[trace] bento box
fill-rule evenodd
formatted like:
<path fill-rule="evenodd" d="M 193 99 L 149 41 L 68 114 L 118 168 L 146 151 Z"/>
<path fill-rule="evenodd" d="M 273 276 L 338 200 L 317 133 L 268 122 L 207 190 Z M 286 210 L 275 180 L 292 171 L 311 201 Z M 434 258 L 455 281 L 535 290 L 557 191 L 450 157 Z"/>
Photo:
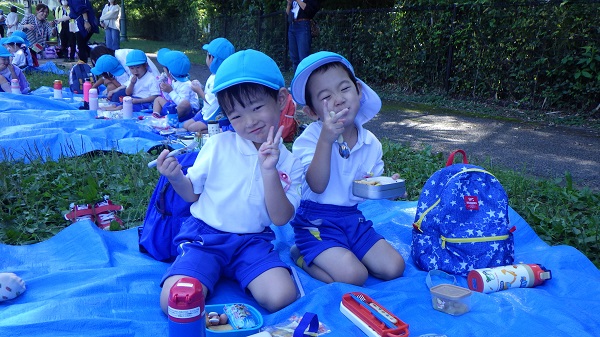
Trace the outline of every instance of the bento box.
<path fill-rule="evenodd" d="M 206 305 L 205 310 L 207 314 L 212 313 L 221 314 L 225 313 L 228 317 L 228 321 L 227 324 L 221 325 L 216 325 L 206 324 L 206 337 L 210 336 L 215 337 L 219 336 L 228 337 L 239 337 L 246 336 L 258 333 L 263 324 L 263 318 L 259 311 L 250 305 L 241 303 L 233 303 L 229 304 L 222 304 Z"/>
<path fill-rule="evenodd" d="M 361 197 L 367 199 L 384 199 L 400 197 L 404 196 L 406 194 L 405 179 L 399 179 L 395 180 L 390 177 L 382 176 L 377 177 L 371 177 L 360 180 L 354 180 L 352 191 L 355 196 Z"/>

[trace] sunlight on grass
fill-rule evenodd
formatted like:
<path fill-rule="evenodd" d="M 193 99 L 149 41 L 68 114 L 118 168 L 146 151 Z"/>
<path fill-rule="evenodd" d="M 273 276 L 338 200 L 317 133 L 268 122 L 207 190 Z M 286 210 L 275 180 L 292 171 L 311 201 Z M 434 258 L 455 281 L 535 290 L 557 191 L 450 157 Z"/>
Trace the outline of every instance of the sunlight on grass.
<path fill-rule="evenodd" d="M 193 64 L 204 64 L 205 62 L 206 52 L 202 49 L 202 45 L 194 46 L 195 47 L 186 46 L 166 41 L 155 41 L 138 38 L 129 38 L 128 41 L 121 42 L 121 48 L 139 49 L 151 54 L 155 54 L 162 48 L 167 48 L 184 52 Z"/>

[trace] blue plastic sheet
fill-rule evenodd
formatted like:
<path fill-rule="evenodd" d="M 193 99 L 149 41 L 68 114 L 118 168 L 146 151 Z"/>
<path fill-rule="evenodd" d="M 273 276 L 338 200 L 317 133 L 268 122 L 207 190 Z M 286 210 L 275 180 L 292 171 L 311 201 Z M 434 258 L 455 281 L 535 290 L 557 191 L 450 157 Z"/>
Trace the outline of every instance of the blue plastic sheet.
<path fill-rule="evenodd" d="M 456 317 L 434 310 L 425 280 L 427 273 L 416 268 L 410 257 L 410 238 L 416 202 L 366 201 L 361 207 L 366 217 L 373 220 L 375 227 L 401 254 L 408 264 L 403 277 L 385 282 L 372 278 L 362 287 L 337 283 L 327 284 L 314 280 L 296 266 L 306 295 L 277 313 L 268 313 L 261 309 L 267 326 L 283 323 L 293 315 L 313 311 L 332 332 L 327 336 L 363 336 L 362 332 L 339 311 L 342 294 L 352 291 L 362 291 L 380 303 L 409 325 L 410 335 L 417 336 L 428 333 L 445 334 L 450 337 L 461 336 L 600 336 L 600 271 L 580 252 L 569 246 L 547 246 L 517 213 L 510 211 L 510 222 L 518 228 L 515 234 L 516 262 L 541 264 L 552 271 L 553 278 L 534 288 L 516 288 L 488 294 L 473 293 L 470 312 Z M 0 270 L 15 272 L 27 281 L 27 292 L 14 300 L 0 304 L 0 336 L 167 336 L 168 320 L 159 307 L 160 280 L 168 265 L 138 252 L 137 231 L 133 229 L 120 232 L 106 232 L 98 229 L 93 223 L 87 221 L 73 224 L 48 241 L 28 246 L 0 246 Z M 209 304 L 241 302 L 260 308 L 256 302 L 231 281 L 222 281 L 208 299 Z M 275 228 L 277 239 L 274 244 L 282 259 L 292 266 L 288 252 L 293 240 L 293 230 L 288 226 Z M 458 285 L 466 286 L 466 278 L 457 276 Z"/>
<path fill-rule="evenodd" d="M 63 100 L 50 99 L 53 95 L 53 88 L 43 87 L 35 91 L 33 95 L 17 95 L 9 93 L 0 93 L 0 160 L 19 160 L 48 159 L 55 160 L 62 156 L 75 156 L 97 150 L 114 150 L 130 154 L 148 150 L 164 141 L 165 137 L 161 136 L 151 127 L 142 124 L 135 119 L 96 119 L 96 111 L 77 110 L 82 104 L 80 95 L 72 95 L 68 89 L 63 89 Z"/>

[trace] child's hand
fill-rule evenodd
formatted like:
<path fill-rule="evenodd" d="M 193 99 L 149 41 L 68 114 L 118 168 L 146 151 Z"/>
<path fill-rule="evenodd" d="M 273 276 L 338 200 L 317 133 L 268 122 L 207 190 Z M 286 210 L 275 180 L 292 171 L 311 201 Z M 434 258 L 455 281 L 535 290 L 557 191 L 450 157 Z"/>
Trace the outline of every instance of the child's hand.
<path fill-rule="evenodd" d="M 181 175 L 183 175 L 182 171 L 182 167 L 175 156 L 171 157 L 167 157 L 170 152 L 169 150 L 165 149 L 160 154 L 157 159 L 157 168 L 160 174 L 166 177 L 170 180 L 178 178 Z"/>
<path fill-rule="evenodd" d="M 400 178 L 400 175 L 397 173 L 395 173 L 390 177 L 394 180 L 396 180 Z"/>
<path fill-rule="evenodd" d="M 171 85 L 167 83 L 163 82 L 161 82 L 159 86 L 160 86 L 161 91 L 168 93 L 169 93 L 174 90 L 173 89 Z"/>
<path fill-rule="evenodd" d="M 345 130 L 344 125 L 344 118 L 348 111 L 348 107 L 336 113 L 328 108 L 327 100 L 323 100 L 323 126 L 320 137 L 325 137 L 325 140 L 329 143 L 334 143 L 338 138 Z"/>
<path fill-rule="evenodd" d="M 262 169 L 274 169 L 279 159 L 280 152 L 279 149 L 279 145 L 283 130 L 283 126 L 279 127 L 274 138 L 273 135 L 274 128 L 272 125 L 269 130 L 268 136 L 266 141 L 260 147 L 258 153 L 259 161 Z"/>

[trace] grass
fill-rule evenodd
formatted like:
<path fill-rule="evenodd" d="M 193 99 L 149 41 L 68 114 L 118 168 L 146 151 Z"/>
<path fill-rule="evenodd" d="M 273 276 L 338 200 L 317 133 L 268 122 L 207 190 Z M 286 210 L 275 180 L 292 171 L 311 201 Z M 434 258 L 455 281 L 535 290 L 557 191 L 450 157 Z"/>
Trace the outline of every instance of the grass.
<path fill-rule="evenodd" d="M 123 205 L 125 209 L 120 215 L 129 229 L 142 224 L 148 203 L 158 177 L 156 170 L 147 168 L 146 163 L 153 157 L 145 153 L 125 155 L 114 152 L 103 152 L 77 157 L 66 156 L 56 161 L 45 161 L 44 149 L 38 149 L 30 155 L 34 162 L 27 164 L 19 162 L 0 162 L 0 171 L 4 173 L 0 178 L 0 242 L 8 244 L 32 244 L 49 238 L 70 224 L 63 217 L 72 202 L 80 204 L 97 202 L 107 193 L 115 203 Z M 568 173 L 562 182 L 527 177 L 519 172 L 502 169 L 489 162 L 473 163 L 486 168 L 499 178 L 509 195 L 511 207 L 515 209 L 544 241 L 551 245 L 565 244 L 573 246 L 585 254 L 595 265 L 600 267 L 600 194 L 586 189 L 574 189 Z M 446 158 L 427 147 L 417 150 L 383 139 L 384 151 L 387 173 L 398 172 L 407 181 L 408 200 L 417 200 L 422 187 L 429 176 L 444 165 Z M 517 118 L 514 106 L 499 108 L 489 104 L 466 101 L 440 100 L 435 96 L 400 96 L 392 91 L 382 87 L 383 96 L 393 99 L 431 105 L 449 109 L 458 108 L 494 118 Z M 122 48 L 138 48 L 150 53 L 164 47 L 178 50 L 181 46 L 160 42 L 132 39 L 122 44 Z M 27 76 L 33 89 L 43 85 L 49 86 L 57 75 L 35 73 Z M 188 53 L 195 63 L 203 63 L 204 52 L 199 48 Z M 288 83 L 292 74 L 285 74 Z"/>

